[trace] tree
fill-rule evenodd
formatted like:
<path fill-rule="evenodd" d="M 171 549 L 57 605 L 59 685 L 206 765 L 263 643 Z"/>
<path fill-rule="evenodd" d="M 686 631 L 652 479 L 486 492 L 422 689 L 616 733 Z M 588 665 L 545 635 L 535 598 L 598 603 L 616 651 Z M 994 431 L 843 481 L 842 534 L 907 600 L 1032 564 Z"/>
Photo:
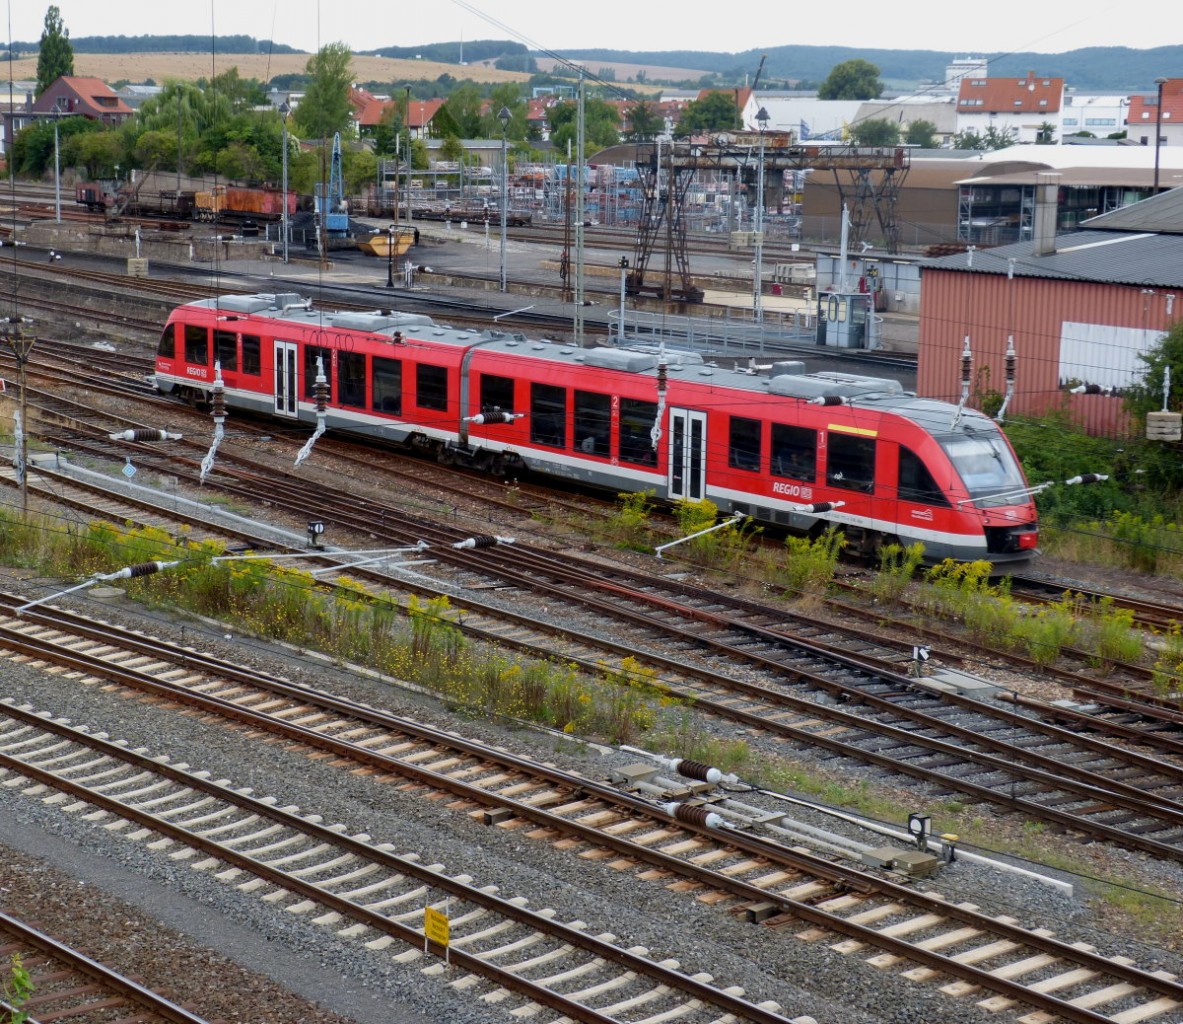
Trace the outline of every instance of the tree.
<path fill-rule="evenodd" d="M 954 148 L 987 151 L 993 151 L 1006 148 L 1014 144 L 1016 139 L 1016 130 L 1011 127 L 998 128 L 992 125 L 987 127 L 983 134 L 970 130 L 957 133 L 954 137 Z"/>
<path fill-rule="evenodd" d="M 350 132 L 351 114 L 349 100 L 352 81 L 351 52 L 349 44 L 338 42 L 326 45 L 307 62 L 306 71 L 311 77 L 310 83 L 293 115 L 296 125 L 306 138 L 327 140 L 339 132 L 343 134 Z"/>
<path fill-rule="evenodd" d="M 400 139 L 404 125 L 403 114 L 398 103 L 390 103 L 383 111 L 373 131 L 374 153 L 380 157 L 389 157 L 395 155 L 396 151 L 401 148 Z"/>
<path fill-rule="evenodd" d="M 61 76 L 74 76 L 74 56 L 68 30 L 64 28 L 58 6 L 49 6 L 45 17 L 44 28 L 41 36 L 37 67 L 37 92 L 39 96 L 53 82 Z"/>
<path fill-rule="evenodd" d="M 1017 139 L 1017 130 L 1009 126 L 998 127 L 991 125 L 987 127 L 983 137 L 986 150 L 993 151 L 1003 149 L 1014 145 Z"/>
<path fill-rule="evenodd" d="M 648 102 L 643 101 L 625 110 L 625 118 L 629 128 L 622 134 L 623 141 L 630 142 L 650 141 L 664 132 L 665 128 L 664 120 L 654 105 Z"/>
<path fill-rule="evenodd" d="M 907 144 L 923 148 L 937 148 L 937 127 L 934 123 L 924 119 L 918 119 L 909 123 L 906 130 L 904 140 Z"/>
<path fill-rule="evenodd" d="M 1055 124 L 1045 121 L 1039 125 L 1036 134 L 1035 143 L 1038 145 L 1051 145 L 1055 143 L 1055 134 L 1057 129 Z"/>
<path fill-rule="evenodd" d="M 737 107 L 735 93 L 720 91 L 712 91 L 701 99 L 691 102 L 684 110 L 674 130 L 674 135 L 680 138 L 717 131 L 735 130 L 740 127 L 740 115 Z"/>
<path fill-rule="evenodd" d="M 588 153 L 594 148 L 605 148 L 619 143 L 619 114 L 614 106 L 599 98 L 588 98 L 584 104 L 585 143 Z M 575 153 L 577 130 L 577 103 L 568 102 L 554 105 L 548 112 L 548 118 L 551 128 L 551 141 L 556 151 L 565 153 L 569 140 Z"/>
<path fill-rule="evenodd" d="M 53 172 L 55 121 L 40 120 L 31 124 L 15 136 L 10 159 L 14 171 L 22 176 L 39 177 Z M 102 125 L 83 117 L 64 117 L 57 120 L 60 161 L 63 169 L 73 166 L 78 162 L 76 158 L 76 139 L 81 135 L 106 131 Z"/>
<path fill-rule="evenodd" d="M 267 93 L 264 84 L 256 79 L 241 79 L 236 66 L 216 76 L 210 82 L 203 78 L 198 78 L 197 87 L 204 89 L 211 89 L 226 96 L 234 113 L 241 112 L 267 103 Z"/>
<path fill-rule="evenodd" d="M 465 81 L 456 87 L 433 119 L 432 133 L 438 137 L 451 134 L 461 138 L 475 139 L 482 136 L 482 128 L 483 98 L 477 85 L 471 81 Z M 500 126 L 495 134 L 500 137 Z"/>
<path fill-rule="evenodd" d="M 68 151 L 70 163 L 84 168 L 86 179 L 110 178 L 114 176 L 116 166 L 127 168 L 130 163 L 130 158 L 123 145 L 123 141 L 118 133 L 110 131 L 93 131 L 80 134 L 73 138 Z"/>
<path fill-rule="evenodd" d="M 1163 393 L 1166 367 L 1170 367 L 1170 391 L 1165 408 L 1169 411 L 1183 411 L 1183 321 L 1179 321 L 1159 341 L 1138 357 L 1145 367 L 1144 373 L 1139 381 L 1124 392 L 1123 399 L 1126 409 L 1142 424 L 1148 412 L 1162 410 L 1164 406 Z"/>
<path fill-rule="evenodd" d="M 898 146 L 900 133 L 898 124 L 888 119 L 873 119 L 863 121 L 850 126 L 850 135 L 855 144 L 859 146 Z"/>
<path fill-rule="evenodd" d="M 1146 417 L 1149 412 L 1163 410 L 1179 412 L 1183 407 L 1183 321 L 1176 323 L 1156 344 L 1138 357 L 1145 367 L 1144 373 L 1138 382 L 1125 390 L 1122 397 L 1124 406 L 1141 428 L 1140 432 L 1144 435 Z M 1183 485 L 1183 460 L 1179 460 L 1176 446 L 1157 443 L 1152 449 L 1162 457 L 1144 460 L 1140 464 L 1145 471 L 1144 481 L 1148 486 L 1178 488 Z M 1170 367 L 1170 393 L 1164 398 L 1165 370 Z"/>
<path fill-rule="evenodd" d="M 954 135 L 953 144 L 954 148 L 960 150 L 973 150 L 978 151 L 986 149 L 985 141 L 982 136 L 973 130 L 965 130 Z"/>
<path fill-rule="evenodd" d="M 824 100 L 871 100 L 879 97 L 883 90 L 882 83 L 878 79 L 879 67 L 863 59 L 853 59 L 837 64 L 818 90 L 818 98 Z"/>
<path fill-rule="evenodd" d="M 522 96 L 519 86 L 513 82 L 497 84 L 490 92 L 489 97 L 481 123 L 481 135 L 486 138 L 500 138 L 502 131 L 499 115 L 502 108 L 510 111 L 510 119 L 505 129 L 508 140 L 521 140 L 526 138 L 528 107 Z"/>

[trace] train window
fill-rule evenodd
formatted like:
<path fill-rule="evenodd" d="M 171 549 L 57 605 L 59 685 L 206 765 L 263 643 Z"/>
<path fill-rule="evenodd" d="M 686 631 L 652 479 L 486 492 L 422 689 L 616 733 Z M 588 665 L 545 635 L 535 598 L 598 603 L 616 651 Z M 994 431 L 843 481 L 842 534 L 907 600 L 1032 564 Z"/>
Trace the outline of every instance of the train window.
<path fill-rule="evenodd" d="M 214 347 L 215 361 L 220 364 L 222 371 L 237 372 L 238 367 L 237 348 L 237 334 L 232 332 L 214 330 Z"/>
<path fill-rule="evenodd" d="M 491 412 L 498 409 L 507 412 L 514 412 L 514 379 L 488 374 L 482 374 L 480 380 L 480 408 L 482 412 Z"/>
<path fill-rule="evenodd" d="M 829 485 L 869 493 L 873 490 L 876 442 L 871 438 L 846 435 L 831 430 L 829 435 L 826 474 L 826 481 Z"/>
<path fill-rule="evenodd" d="M 575 390 L 574 395 L 574 436 L 576 449 L 584 453 L 607 457 L 610 452 L 611 400 L 608 395 Z"/>
<path fill-rule="evenodd" d="M 315 397 L 315 386 L 317 374 L 323 371 L 329 385 L 328 401 L 332 402 L 332 351 L 326 347 L 310 345 L 305 345 L 303 351 L 304 397 L 309 398 Z M 320 363 L 318 369 L 318 359 Z"/>
<path fill-rule="evenodd" d="M 241 370 L 243 374 L 255 376 L 261 375 L 261 337 L 249 335 L 243 334 L 241 342 L 242 363 Z"/>
<path fill-rule="evenodd" d="M 966 488 L 978 507 L 986 507 L 1011 504 L 1023 493 L 1025 487 L 1022 472 L 1001 433 L 996 429 L 937 439 L 951 459 Z"/>
<path fill-rule="evenodd" d="M 630 399 L 621 399 L 620 408 L 619 449 L 619 459 L 623 462 L 645 465 L 656 465 L 656 452 L 652 439 L 652 431 L 657 414 L 657 403 Z"/>
<path fill-rule="evenodd" d="M 566 389 L 549 385 L 532 383 L 530 397 L 530 439 L 532 443 L 556 447 L 566 447 Z"/>
<path fill-rule="evenodd" d="M 761 439 L 762 425 L 760 421 L 741 417 L 731 417 L 729 439 L 729 466 L 747 470 L 759 470 L 762 462 L 762 452 Z"/>
<path fill-rule="evenodd" d="M 898 495 L 901 500 L 939 506 L 949 506 L 950 502 L 936 482 L 928 468 L 916 453 L 901 445 L 899 451 Z"/>
<path fill-rule="evenodd" d="M 771 471 L 773 475 L 810 482 L 816 479 L 817 432 L 812 429 L 773 423 L 771 433 Z"/>
<path fill-rule="evenodd" d="M 337 378 L 338 400 L 342 405 L 364 409 L 366 404 L 365 385 L 365 368 L 366 358 L 364 353 L 339 351 L 337 362 Z"/>
<path fill-rule="evenodd" d="M 442 411 L 447 411 L 447 368 L 426 364 L 417 364 L 416 369 L 416 381 L 417 403 L 420 408 Z"/>
<path fill-rule="evenodd" d="M 209 335 L 208 329 L 202 326 L 187 323 L 184 327 L 184 345 L 185 361 L 192 364 L 208 365 L 209 359 L 208 355 Z"/>
<path fill-rule="evenodd" d="M 158 344 L 157 353 L 158 357 L 170 359 L 175 358 L 176 350 L 176 329 L 174 324 L 168 324 L 162 333 Z"/>
<path fill-rule="evenodd" d="M 372 408 L 376 411 L 396 414 L 400 414 L 402 409 L 402 361 L 379 357 L 374 357 L 372 363 Z"/>

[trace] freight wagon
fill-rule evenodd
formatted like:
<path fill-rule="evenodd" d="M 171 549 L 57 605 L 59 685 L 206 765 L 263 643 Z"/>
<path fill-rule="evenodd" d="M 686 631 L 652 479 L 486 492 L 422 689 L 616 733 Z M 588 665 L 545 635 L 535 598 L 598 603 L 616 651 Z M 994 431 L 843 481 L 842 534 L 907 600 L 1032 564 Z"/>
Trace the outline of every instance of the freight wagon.
<path fill-rule="evenodd" d="M 274 221 L 283 218 L 284 194 L 281 189 L 268 186 L 251 187 L 220 185 L 205 191 L 182 190 L 138 190 L 130 184 L 111 181 L 90 181 L 76 185 L 76 203 L 94 212 L 103 212 L 113 219 L 120 216 L 159 217 L 187 220 L 232 222 L 241 220 Z M 289 217 L 297 212 L 297 194 L 290 190 L 286 194 Z"/>

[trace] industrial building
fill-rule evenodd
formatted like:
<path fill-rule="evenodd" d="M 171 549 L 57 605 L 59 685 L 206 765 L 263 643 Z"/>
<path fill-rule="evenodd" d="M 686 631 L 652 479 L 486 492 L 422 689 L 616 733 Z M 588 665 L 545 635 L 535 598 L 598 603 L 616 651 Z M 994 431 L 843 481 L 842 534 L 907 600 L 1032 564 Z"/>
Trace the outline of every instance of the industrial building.
<path fill-rule="evenodd" d="M 979 400 L 1006 391 L 1006 351 L 1013 346 L 1016 370 L 1014 396 L 1008 408 L 1012 414 L 1041 414 L 1061 407 L 1092 433 L 1120 432 L 1124 424 L 1120 391 L 1141 379 L 1141 354 L 1153 347 L 1179 318 L 1183 296 L 1183 186 L 1082 223 L 1081 230 L 1055 233 L 1055 199 L 1060 186 L 1054 175 L 1045 174 L 1039 184 L 1032 239 L 994 248 L 977 249 L 925 262 L 921 272 L 918 390 L 924 395 L 955 400 L 960 393 L 962 356 L 968 348 L 972 361 L 972 389 Z"/>

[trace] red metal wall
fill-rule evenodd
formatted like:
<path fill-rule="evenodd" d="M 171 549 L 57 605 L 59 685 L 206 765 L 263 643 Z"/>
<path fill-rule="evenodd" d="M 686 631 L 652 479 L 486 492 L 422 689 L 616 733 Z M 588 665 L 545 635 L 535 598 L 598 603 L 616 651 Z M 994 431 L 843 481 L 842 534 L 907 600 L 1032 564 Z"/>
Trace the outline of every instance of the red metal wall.
<path fill-rule="evenodd" d="M 1059 388 L 1060 327 L 1066 321 L 1150 330 L 1167 330 L 1183 311 L 1183 297 L 1137 287 L 1078 281 L 1066 281 L 926 269 L 922 271 L 917 389 L 921 395 L 957 402 L 961 389 L 961 353 L 968 333 L 973 357 L 973 390 L 1005 392 L 1005 357 L 1008 335 L 1013 334 L 1016 353 L 1016 389 L 1007 414 L 1038 414 L 1063 406 L 1092 434 L 1122 433 L 1126 428 L 1120 399 L 1094 395 L 1070 395 Z"/>

